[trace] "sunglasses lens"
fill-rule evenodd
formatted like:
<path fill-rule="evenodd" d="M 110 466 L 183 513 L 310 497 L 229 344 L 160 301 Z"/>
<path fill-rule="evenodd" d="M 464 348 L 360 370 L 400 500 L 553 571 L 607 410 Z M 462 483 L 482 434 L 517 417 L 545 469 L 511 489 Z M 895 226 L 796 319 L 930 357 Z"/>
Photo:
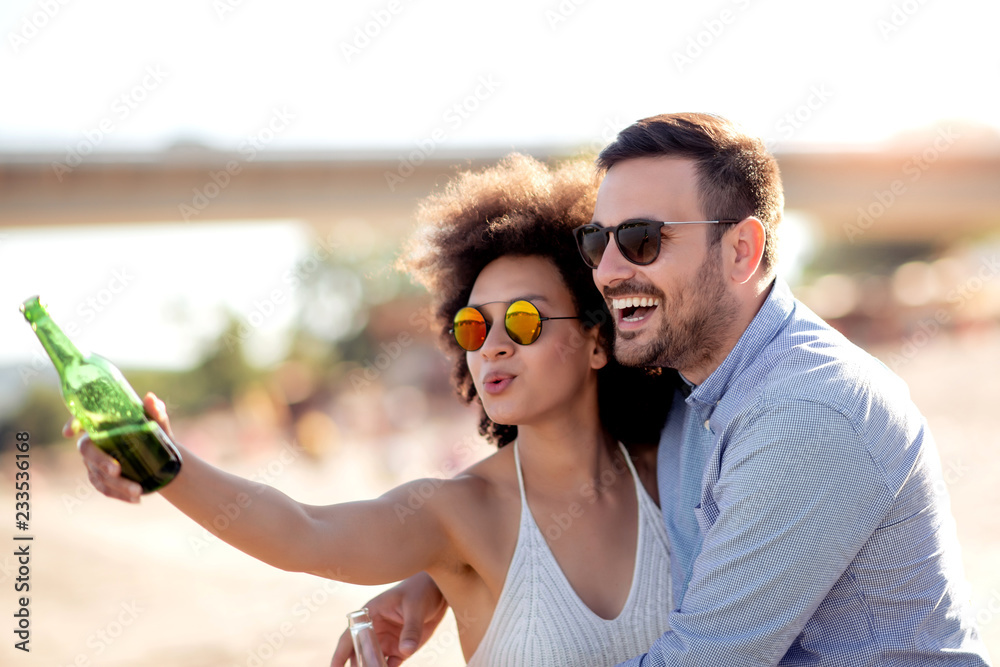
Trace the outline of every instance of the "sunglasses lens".
<path fill-rule="evenodd" d="M 480 311 L 471 307 L 465 307 L 458 311 L 453 322 L 454 336 L 460 347 L 467 351 L 474 351 L 481 348 L 486 338 L 487 330 L 485 319 Z"/>
<path fill-rule="evenodd" d="M 576 238 L 579 249 L 584 259 L 591 268 L 596 268 L 600 262 L 607 244 L 608 234 L 601 228 L 594 226 L 588 226 L 576 229 Z"/>
<path fill-rule="evenodd" d="M 658 254 L 660 243 L 658 229 L 653 229 L 654 226 L 647 222 L 638 221 L 633 223 L 624 223 L 617 229 L 616 238 L 619 249 L 624 257 L 633 263 L 645 265 L 653 262 Z"/>
<path fill-rule="evenodd" d="M 522 345 L 528 345 L 537 339 L 541 331 L 541 323 L 540 314 L 532 303 L 522 300 L 513 303 L 507 310 L 505 318 L 505 324 L 508 334 L 513 341 Z"/>

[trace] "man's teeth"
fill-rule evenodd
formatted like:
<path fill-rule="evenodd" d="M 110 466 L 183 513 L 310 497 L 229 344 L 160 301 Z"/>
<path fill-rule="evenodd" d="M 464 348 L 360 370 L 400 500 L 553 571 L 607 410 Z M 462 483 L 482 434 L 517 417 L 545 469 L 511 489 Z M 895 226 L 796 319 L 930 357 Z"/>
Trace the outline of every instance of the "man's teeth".
<path fill-rule="evenodd" d="M 659 299 L 655 298 L 648 298 L 628 297 L 630 298 L 618 299 L 613 299 L 612 302 L 613 308 L 620 310 L 635 307 L 651 307 L 659 305 Z"/>

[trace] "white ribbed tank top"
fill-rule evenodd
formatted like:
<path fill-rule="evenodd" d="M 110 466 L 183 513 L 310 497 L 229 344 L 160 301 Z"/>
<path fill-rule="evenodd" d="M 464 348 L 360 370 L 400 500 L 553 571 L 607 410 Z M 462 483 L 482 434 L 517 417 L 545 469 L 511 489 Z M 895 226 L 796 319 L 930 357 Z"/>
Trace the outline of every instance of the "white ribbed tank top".
<path fill-rule="evenodd" d="M 516 440 L 513 445 L 521 499 L 521 513 L 518 539 L 501 594 L 485 635 L 468 664 L 472 667 L 579 667 L 588 665 L 608 667 L 645 653 L 668 628 L 668 616 L 672 606 L 668 540 L 660 511 L 646 492 L 623 445 L 619 444 L 630 469 L 636 489 L 639 519 L 635 563 L 630 591 L 623 609 L 615 619 L 606 620 L 594 613 L 575 593 L 551 552 L 528 507 Z"/>

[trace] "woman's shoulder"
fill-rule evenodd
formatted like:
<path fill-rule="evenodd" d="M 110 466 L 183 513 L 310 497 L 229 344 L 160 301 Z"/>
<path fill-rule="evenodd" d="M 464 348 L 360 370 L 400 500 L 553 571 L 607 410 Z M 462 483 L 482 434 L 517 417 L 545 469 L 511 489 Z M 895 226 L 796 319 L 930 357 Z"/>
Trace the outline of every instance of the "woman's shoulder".
<path fill-rule="evenodd" d="M 439 486 L 428 501 L 456 549 L 456 558 L 446 570 L 466 577 L 473 570 L 497 595 L 503 584 L 504 575 L 517 539 L 521 511 L 519 487 L 511 448 L 505 447 L 447 480 L 438 480 Z"/>
<path fill-rule="evenodd" d="M 395 488 L 390 493 L 397 504 L 405 500 L 405 513 L 410 514 L 426 509 L 446 524 L 481 525 L 485 521 L 497 519 L 499 514 L 513 511 L 515 505 L 519 505 L 519 490 L 512 452 L 509 447 L 505 447 L 461 471 L 451 478 L 423 478 L 413 480 Z"/>
<path fill-rule="evenodd" d="M 451 479 L 444 481 L 452 500 L 463 500 L 483 506 L 502 505 L 508 503 L 512 498 L 519 499 L 519 489 L 512 446 L 507 446 L 462 470 Z"/>

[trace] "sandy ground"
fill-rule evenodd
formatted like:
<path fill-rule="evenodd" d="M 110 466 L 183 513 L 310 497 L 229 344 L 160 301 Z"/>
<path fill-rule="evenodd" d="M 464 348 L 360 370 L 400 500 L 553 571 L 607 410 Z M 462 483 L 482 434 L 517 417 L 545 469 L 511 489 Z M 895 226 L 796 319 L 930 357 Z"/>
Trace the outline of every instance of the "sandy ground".
<path fill-rule="evenodd" d="M 90 491 L 71 446 L 63 446 L 61 456 L 49 457 L 33 450 L 32 466 L 30 595 L 31 653 L 14 650 L 15 635 L 5 628 L 0 653 L 1 665 L 161 667 L 241 667 L 326 665 L 350 611 L 359 607 L 380 589 L 342 584 L 273 569 L 227 546 L 185 518 L 159 497 L 148 496 L 138 508 L 110 501 Z M 951 496 L 974 606 L 983 635 L 994 656 L 1000 655 L 1000 493 L 998 485 L 1000 438 L 994 425 L 1000 388 L 1000 334 L 988 333 L 953 339 L 940 334 L 897 370 L 907 382 L 935 432 Z M 275 446 L 257 448 L 250 458 L 219 457 L 221 466 L 245 476 L 269 470 L 273 485 L 306 502 L 326 502 L 371 497 L 402 479 L 440 475 L 444 461 L 474 429 L 467 414 L 454 419 L 427 422 L 415 431 L 367 445 L 342 443 L 339 454 L 318 463 Z M 17 606 L 14 513 L 9 460 L 4 462 L 0 516 L 10 518 L 0 549 L 0 608 L 8 629 Z M 449 616 L 425 650 L 410 665 L 462 665 L 454 622 Z M 874 351 L 885 358 L 894 350 L 887 348 Z M 391 471 L 380 462 L 395 461 Z"/>

